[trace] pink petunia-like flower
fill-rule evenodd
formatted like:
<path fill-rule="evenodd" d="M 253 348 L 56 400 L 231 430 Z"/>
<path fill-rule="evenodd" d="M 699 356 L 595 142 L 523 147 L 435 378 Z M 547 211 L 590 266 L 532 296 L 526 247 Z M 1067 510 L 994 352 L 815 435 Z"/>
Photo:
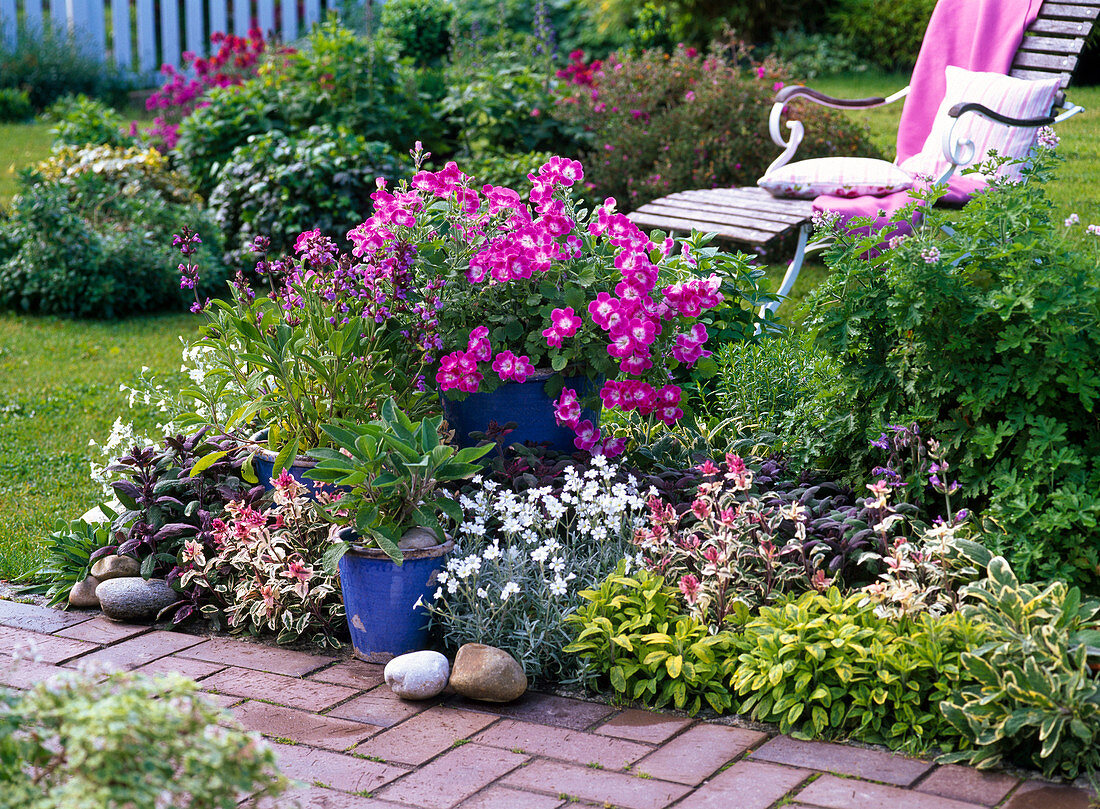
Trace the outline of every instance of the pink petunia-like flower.
<path fill-rule="evenodd" d="M 608 437 L 601 442 L 599 446 L 595 448 L 598 454 L 602 455 L 609 459 L 617 457 L 625 451 L 627 439 L 623 437 Z"/>
<path fill-rule="evenodd" d="M 679 588 L 688 604 L 693 606 L 697 601 L 701 589 L 699 580 L 694 574 L 687 574 L 680 578 Z"/>
<path fill-rule="evenodd" d="M 609 331 L 611 327 L 612 318 L 620 312 L 620 302 L 606 292 L 600 291 L 595 299 L 588 304 L 588 311 L 594 323 L 602 329 Z"/>
<path fill-rule="evenodd" d="M 520 383 L 525 382 L 528 376 L 534 373 L 534 368 L 527 356 L 516 356 L 509 350 L 505 350 L 497 355 L 493 362 L 493 368 L 503 381 L 514 381 Z"/>
<path fill-rule="evenodd" d="M 478 326 L 470 332 L 467 350 L 467 355 L 472 356 L 475 361 L 489 361 L 492 357 L 492 351 L 491 344 L 488 338 L 488 328 L 484 326 Z"/>
<path fill-rule="evenodd" d="M 599 428 L 593 425 L 591 421 L 586 419 L 578 423 L 575 428 L 576 436 L 574 440 L 574 444 L 579 450 L 586 451 L 592 450 L 597 444 L 600 438 L 600 432 Z"/>
<path fill-rule="evenodd" d="M 559 425 L 574 428 L 578 425 L 582 411 L 576 391 L 569 388 L 564 388 L 555 404 L 555 419 Z"/>
<path fill-rule="evenodd" d="M 551 315 L 552 325 L 541 333 L 546 339 L 548 345 L 552 347 L 560 347 L 564 339 L 574 336 L 578 329 L 583 325 L 583 321 L 575 315 L 573 307 L 566 307 L 565 309 L 555 308 Z"/>
<path fill-rule="evenodd" d="M 457 351 L 440 358 L 440 366 L 435 378 L 443 392 L 454 388 L 470 393 L 477 391 L 483 378 L 482 374 L 477 371 L 477 360 L 463 352 Z"/>

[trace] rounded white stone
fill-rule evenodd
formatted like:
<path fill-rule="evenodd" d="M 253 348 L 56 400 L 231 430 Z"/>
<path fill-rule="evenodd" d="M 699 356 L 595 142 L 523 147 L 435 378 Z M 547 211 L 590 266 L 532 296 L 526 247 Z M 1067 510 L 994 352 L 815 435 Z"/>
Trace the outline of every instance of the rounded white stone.
<path fill-rule="evenodd" d="M 426 650 L 406 654 L 396 657 L 386 664 L 384 671 L 385 680 L 395 694 L 401 698 L 419 700 L 432 698 L 442 692 L 447 684 L 450 673 L 450 668 L 447 658 L 442 654 L 434 651 Z"/>

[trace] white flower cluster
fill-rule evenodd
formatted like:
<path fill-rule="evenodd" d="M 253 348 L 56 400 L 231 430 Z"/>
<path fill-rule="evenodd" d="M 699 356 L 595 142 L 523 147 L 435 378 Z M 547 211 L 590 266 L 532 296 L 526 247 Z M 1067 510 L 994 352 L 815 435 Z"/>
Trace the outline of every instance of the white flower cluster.
<path fill-rule="evenodd" d="M 485 563 L 508 568 L 524 567 L 520 557 L 530 559 L 530 570 L 544 578 L 551 596 L 557 598 L 565 596 L 577 573 L 568 570 L 565 554 L 569 546 L 605 543 L 612 539 L 629 538 L 643 524 L 646 501 L 632 476 L 625 482 L 616 482 L 617 468 L 601 456 L 594 456 L 591 467 L 582 473 L 575 467 L 567 467 L 561 494 L 555 495 L 549 487 L 533 488 L 521 493 L 502 488 L 492 481 L 473 480 L 481 487 L 472 495 L 459 498 L 466 519 L 458 527 L 457 545 L 468 552 L 449 561 L 434 596 L 435 600 L 456 594 L 463 582 L 477 578 Z M 499 589 L 480 586 L 475 590 L 480 598 L 505 600 L 521 591 L 521 584 L 509 579 Z"/>

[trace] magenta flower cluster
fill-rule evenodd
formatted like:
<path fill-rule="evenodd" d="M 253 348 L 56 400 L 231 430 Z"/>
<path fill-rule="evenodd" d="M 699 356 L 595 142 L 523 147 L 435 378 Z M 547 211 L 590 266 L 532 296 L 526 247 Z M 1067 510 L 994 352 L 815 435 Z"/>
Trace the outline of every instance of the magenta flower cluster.
<path fill-rule="evenodd" d="M 696 318 L 722 302 L 721 279 L 714 275 L 661 285 L 659 263 L 670 255 L 672 240 L 656 245 L 608 200 L 583 221 L 576 216 L 569 189 L 585 178 L 580 163 L 556 155 L 531 176 L 530 207 L 514 189 L 484 185 L 479 191 L 453 161 L 438 171 L 419 171 L 408 185 L 390 190 L 382 180 L 373 196 L 374 215 L 348 233 L 355 256 L 374 264 L 407 246 L 434 239 L 449 243 L 453 274 L 449 283 L 470 284 L 469 298 L 487 288 L 500 288 L 496 300 L 543 300 L 538 290 L 543 278 L 556 290 L 571 288 L 570 302 L 586 301 L 585 306 L 553 306 L 548 319 L 539 305 L 517 304 L 524 335 L 493 336 L 486 325 L 448 335 L 454 349 L 440 357 L 435 379 L 441 391 L 477 392 L 491 372 L 502 382 L 524 382 L 535 373 L 535 362 L 570 350 L 571 373 L 592 376 L 584 364 L 613 368 L 599 393 L 604 405 L 656 418 L 670 425 L 682 416 L 680 388 L 667 382 L 669 360 L 688 366 L 706 356 L 707 329 Z M 577 448 L 613 455 L 622 451 L 622 441 L 606 439 L 590 419 L 583 419 L 577 390 L 565 386 L 556 405 L 558 422 L 575 430 Z M 579 284 L 575 273 L 596 261 L 600 264 L 599 282 Z M 578 347 L 591 345 L 608 358 L 577 357 Z"/>

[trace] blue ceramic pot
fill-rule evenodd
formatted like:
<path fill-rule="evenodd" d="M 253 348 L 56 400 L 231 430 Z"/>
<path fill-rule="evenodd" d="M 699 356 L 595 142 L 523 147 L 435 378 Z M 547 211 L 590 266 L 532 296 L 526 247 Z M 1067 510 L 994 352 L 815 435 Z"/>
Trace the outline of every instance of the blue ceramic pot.
<path fill-rule="evenodd" d="M 286 470 L 292 477 L 306 488 L 311 497 L 315 498 L 323 486 L 332 491 L 350 491 L 349 487 L 338 486 L 320 483 L 308 478 L 304 475 L 316 466 L 317 462 L 308 456 L 298 455 Z M 266 491 L 273 491 L 272 480 L 276 453 L 261 447 L 253 457 L 253 466 L 256 474 Z M 268 433 L 264 430 L 252 436 L 250 440 L 256 442 L 266 441 Z"/>
<path fill-rule="evenodd" d="M 491 421 L 501 425 L 514 421 L 518 427 L 506 437 L 507 444 L 528 442 L 547 445 L 553 450 L 568 453 L 576 451 L 574 443 L 575 434 L 571 429 L 557 425 L 554 414 L 555 399 L 546 392 L 546 384 L 552 373 L 542 372 L 531 376 L 523 383 L 507 382 L 490 392 L 477 392 L 470 394 L 462 401 L 451 400 L 442 395 L 443 411 L 447 422 L 455 431 L 455 439 L 460 447 L 476 446 L 477 441 L 469 437 L 472 432 L 485 432 Z M 576 390 L 581 401 L 596 393 L 603 383 L 580 376 L 566 378 L 564 386 Z M 595 426 L 599 424 L 601 406 L 594 409 L 583 409 L 581 418 L 590 420 Z"/>
<path fill-rule="evenodd" d="M 403 565 L 397 566 L 382 550 L 352 547 L 339 561 L 339 573 L 347 619 L 355 656 L 372 663 L 384 663 L 399 655 L 427 648 L 429 614 L 425 607 L 417 605 L 418 600 L 429 604 L 438 585 L 437 581 L 447 554 L 455 547 L 452 540 L 432 548 L 403 551 Z"/>

